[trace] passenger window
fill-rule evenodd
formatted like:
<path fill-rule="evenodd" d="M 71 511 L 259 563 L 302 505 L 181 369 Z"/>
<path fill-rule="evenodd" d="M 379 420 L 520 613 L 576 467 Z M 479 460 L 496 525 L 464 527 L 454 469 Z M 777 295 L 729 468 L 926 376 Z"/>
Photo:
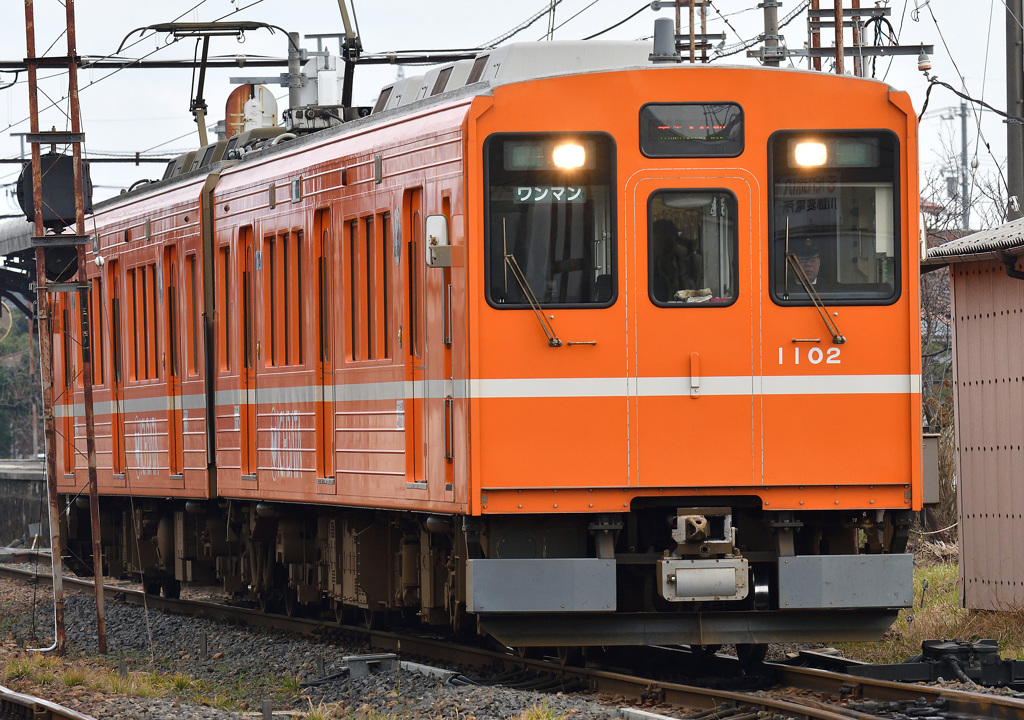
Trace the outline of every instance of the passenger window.
<path fill-rule="evenodd" d="M 648 200 L 648 221 L 649 295 L 654 304 L 665 307 L 721 307 L 732 303 L 736 297 L 738 235 L 736 226 L 737 204 L 735 196 L 726 190 L 667 190 L 654 193 Z"/>
<path fill-rule="evenodd" d="M 896 182 L 898 170 L 897 141 L 889 132 L 776 132 L 771 141 L 771 251 L 772 297 L 779 304 L 807 305 L 813 302 L 811 291 L 829 304 L 889 304 L 899 297 L 898 189 Z"/>

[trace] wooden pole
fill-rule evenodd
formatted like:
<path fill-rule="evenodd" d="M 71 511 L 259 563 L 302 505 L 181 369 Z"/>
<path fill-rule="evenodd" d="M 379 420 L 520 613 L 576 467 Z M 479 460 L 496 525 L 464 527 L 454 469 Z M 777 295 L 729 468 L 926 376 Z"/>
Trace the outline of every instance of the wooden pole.
<path fill-rule="evenodd" d="M 842 0 L 834 0 L 835 34 L 835 57 L 836 59 L 835 72 L 838 76 L 844 74 L 844 65 L 843 42 L 844 31 L 843 24 L 843 4 Z"/>
<path fill-rule="evenodd" d="M 60 514 L 58 501 L 55 444 L 56 431 L 53 408 L 52 323 L 47 298 L 45 248 L 36 247 L 36 312 L 39 329 L 40 360 L 49 515 L 51 556 L 55 612 L 55 636 L 54 649 L 62 655 L 66 649 L 62 556 L 62 547 L 60 533 Z M 39 117 L 37 93 L 37 67 L 33 0 L 25 0 L 26 47 L 31 133 L 39 133 Z M 35 236 L 43 236 L 41 157 L 39 143 L 31 143 Z"/>
<path fill-rule="evenodd" d="M 90 324 L 89 319 L 90 293 L 86 270 L 86 250 L 84 245 L 78 244 L 77 251 L 80 315 L 83 386 L 91 533 L 92 537 L 95 598 L 97 617 L 98 650 L 102 655 L 107 652 L 103 588 L 103 565 L 97 479 Z M 70 117 L 72 133 L 81 133 L 80 109 L 77 72 L 77 58 L 74 0 L 65 0 L 67 27 Z M 74 183 L 76 235 L 85 236 L 84 203 L 81 142 L 74 142 L 73 147 L 73 179 Z"/>

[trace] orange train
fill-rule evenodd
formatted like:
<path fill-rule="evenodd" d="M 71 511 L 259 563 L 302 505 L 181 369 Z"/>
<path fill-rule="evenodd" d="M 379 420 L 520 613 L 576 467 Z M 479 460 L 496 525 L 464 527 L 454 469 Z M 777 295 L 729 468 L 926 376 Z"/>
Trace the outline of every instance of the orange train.
<path fill-rule="evenodd" d="M 921 503 L 916 119 L 907 94 L 871 80 L 792 70 L 652 62 L 645 43 L 512 44 L 387 87 L 367 116 L 297 136 L 274 129 L 252 130 L 179 159 L 165 177 L 97 206 L 87 225 L 95 240 L 89 267 L 103 562 L 108 574 L 141 576 L 149 591 L 177 595 L 183 583 L 214 585 L 288 612 L 354 614 L 370 622 L 399 614 L 492 635 L 507 646 L 758 643 L 878 637 L 912 598 L 908 529 Z M 59 490 L 69 501 L 64 541 L 81 570 L 91 564 L 83 406 L 75 297 L 54 298 L 56 393 Z"/>

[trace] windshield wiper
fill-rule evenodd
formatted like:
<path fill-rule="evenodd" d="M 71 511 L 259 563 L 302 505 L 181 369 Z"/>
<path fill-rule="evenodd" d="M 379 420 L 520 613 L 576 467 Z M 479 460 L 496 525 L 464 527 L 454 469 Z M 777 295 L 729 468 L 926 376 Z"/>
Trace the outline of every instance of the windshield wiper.
<path fill-rule="evenodd" d="M 504 257 L 505 265 L 511 272 L 535 314 L 547 338 L 549 347 L 561 347 L 563 343 L 558 337 L 546 316 L 518 263 L 515 256 L 507 253 Z"/>
<path fill-rule="evenodd" d="M 834 344 L 844 344 L 846 340 L 826 307 L 794 254 L 789 252 L 787 246 L 786 258 L 787 264 L 792 267 L 798 280 L 811 299 L 832 338 Z"/>

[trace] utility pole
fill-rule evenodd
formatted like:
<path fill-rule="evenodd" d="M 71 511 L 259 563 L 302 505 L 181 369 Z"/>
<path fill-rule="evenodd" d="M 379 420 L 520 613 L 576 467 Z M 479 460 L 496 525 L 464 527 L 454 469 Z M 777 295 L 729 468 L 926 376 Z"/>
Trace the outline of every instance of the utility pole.
<path fill-rule="evenodd" d="M 46 292 L 46 273 L 45 248 L 37 245 L 36 252 L 37 290 L 36 313 L 39 327 L 40 361 L 43 407 L 44 433 L 49 514 L 51 561 L 55 611 L 55 637 L 54 648 L 60 655 L 66 651 L 62 554 L 55 446 L 55 424 L 53 405 L 52 329 L 50 310 Z M 25 9 L 27 68 L 30 110 L 30 130 L 34 134 L 39 132 L 39 118 L 37 92 L 37 76 L 38 62 L 36 55 L 33 0 L 26 0 Z M 41 155 L 39 143 L 31 143 L 33 195 L 35 208 L 35 236 L 44 235 L 42 192 Z"/>
<path fill-rule="evenodd" d="M 1006 63 L 1007 91 L 1007 114 L 1014 118 L 1020 118 L 1024 113 L 1024 29 L 1022 29 L 1022 0 L 1006 0 Z M 1006 221 L 1014 220 L 1023 216 L 1020 206 L 1024 199 L 1024 126 L 1017 120 L 1010 119 L 1007 123 L 1007 177 L 1008 199 Z"/>
<path fill-rule="evenodd" d="M 961 182 L 961 196 L 963 205 L 962 212 L 962 229 L 969 230 L 970 226 L 970 209 L 971 199 L 969 195 L 969 184 L 968 180 L 969 168 L 967 156 L 968 156 L 967 129 L 967 106 L 965 101 L 961 101 L 960 110 L 959 114 L 961 119 L 961 164 L 960 172 Z"/>
<path fill-rule="evenodd" d="M 679 54 L 677 61 L 686 60 L 694 64 L 698 59 L 698 49 L 700 53 L 700 62 L 705 63 L 709 62 L 708 53 L 712 41 L 725 41 L 724 33 L 707 33 L 707 6 L 711 0 L 654 0 L 651 4 L 651 9 L 658 11 L 665 8 L 672 8 L 675 12 L 675 25 L 674 40 L 675 52 Z M 682 13 L 683 7 L 688 10 L 689 31 L 684 35 L 682 25 L 684 17 Z M 773 5 L 782 4 L 774 0 L 768 0 Z"/>
<path fill-rule="evenodd" d="M 764 38 L 765 50 L 764 65 L 778 67 L 780 63 L 780 56 L 778 50 L 780 38 L 779 34 L 777 9 L 781 3 L 774 0 L 766 0 L 761 5 L 764 12 Z"/>
<path fill-rule="evenodd" d="M 822 58 L 834 56 L 835 60 L 834 72 L 841 75 L 845 73 L 845 57 L 853 58 L 854 75 L 863 76 L 866 72 L 865 59 L 882 56 L 931 54 L 935 51 L 932 45 L 869 45 L 864 42 L 865 19 L 885 18 L 891 15 L 893 9 L 877 4 L 862 8 L 860 0 L 851 0 L 851 8 L 844 8 L 844 0 L 833 0 L 832 8 L 822 8 L 820 0 L 811 0 L 808 12 L 808 38 L 805 47 L 801 49 L 786 47 L 778 34 L 777 8 L 783 4 L 777 0 L 765 1 L 758 5 L 764 12 L 765 21 L 764 46 L 756 49 L 747 50 L 747 57 L 755 58 L 766 65 L 778 65 L 780 61 L 794 57 L 808 57 L 808 68 L 822 70 Z M 834 30 L 834 47 L 822 47 L 822 32 L 830 28 Z M 851 28 L 852 42 L 851 46 L 844 46 L 845 27 Z M 655 6 L 664 0 L 653 0 Z"/>
<path fill-rule="evenodd" d="M 102 654 L 106 654 L 105 612 L 103 590 L 103 568 L 96 457 L 93 386 L 93 371 L 91 355 L 91 336 L 89 312 L 90 304 L 90 290 L 86 272 L 87 264 L 85 242 L 77 242 L 77 248 L 79 312 L 80 316 L 83 387 L 86 434 L 87 469 L 90 505 L 90 520 L 92 541 L 95 596 L 97 619 L 98 651 Z M 71 131 L 73 135 L 81 136 L 81 124 L 77 68 L 77 47 L 74 0 L 64 0 L 66 11 Z M 85 222 L 84 185 L 81 140 L 73 143 L 73 180 L 74 184 L 76 237 L 85 238 Z"/>
<path fill-rule="evenodd" d="M 843 23 L 844 17 L 842 0 L 834 0 L 834 7 L 835 37 L 835 74 L 840 75 L 844 75 L 844 61 L 843 40 L 844 36 L 843 29 Z"/>
<path fill-rule="evenodd" d="M 89 288 L 86 277 L 86 244 L 91 239 L 85 235 L 84 181 L 81 147 L 84 137 L 81 131 L 77 69 L 79 59 L 77 55 L 74 0 L 64 0 L 66 12 L 67 64 L 69 76 L 69 104 L 70 132 L 39 132 L 37 69 L 43 59 L 36 56 L 34 16 L 34 0 L 25 0 L 26 37 L 31 133 L 27 138 L 32 145 L 32 174 L 35 232 L 32 241 L 36 249 L 37 273 L 36 277 L 41 373 L 43 387 L 48 487 L 50 500 L 51 549 L 57 625 L 56 649 L 62 653 L 65 647 L 59 510 L 57 489 L 55 445 L 55 425 L 53 412 L 52 331 L 51 308 L 47 291 L 78 293 L 80 309 L 82 378 L 85 412 L 87 465 L 96 600 L 98 647 L 100 653 L 106 653 L 106 643 L 101 534 L 98 499 L 89 317 Z M 44 203 L 40 143 L 73 145 L 73 191 L 75 203 L 75 234 L 46 234 L 43 209 Z M 45 249 L 76 246 L 78 282 L 47 284 Z M 70 341 L 70 334 L 65 327 L 65 342 Z"/>

